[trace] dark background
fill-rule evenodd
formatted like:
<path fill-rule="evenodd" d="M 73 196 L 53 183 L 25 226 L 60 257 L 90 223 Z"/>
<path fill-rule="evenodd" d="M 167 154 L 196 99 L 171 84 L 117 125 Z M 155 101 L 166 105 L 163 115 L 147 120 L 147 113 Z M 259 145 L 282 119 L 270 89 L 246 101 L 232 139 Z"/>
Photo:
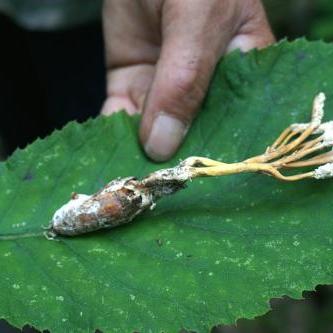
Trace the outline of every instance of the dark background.
<path fill-rule="evenodd" d="M 52 32 L 30 32 L 18 27 L 7 17 L 0 15 L 0 38 L 3 46 L 0 53 L 0 159 L 9 155 L 18 147 L 23 148 L 38 137 L 44 137 L 56 128 L 60 128 L 70 120 L 82 121 L 99 113 L 105 97 L 105 78 L 103 41 L 100 21 L 64 31 Z M 316 291 L 304 291 L 304 300 L 295 300 L 285 297 L 271 300 L 272 310 L 264 315 L 252 320 L 239 319 L 236 326 L 220 326 L 213 328 L 212 333 L 328 333 L 333 333 L 333 286 L 317 286 Z M 333 0 L 263 0 L 274 32 L 278 39 L 284 38 L 293 39 L 304 36 L 311 40 L 323 39 L 328 42 L 333 41 Z M 0 333 L 17 333 L 22 331 L 11 326 L 5 320 L 0 320 Z M 22 332 L 33 333 L 38 332 L 29 326 L 25 326 Z"/>
<path fill-rule="evenodd" d="M 0 38 L 2 45 L 0 56 L 0 108 L 1 112 L 0 123 L 0 137 L 2 141 L 2 156 L 10 154 L 18 147 L 23 148 L 38 137 L 43 137 L 56 128 L 60 128 L 70 120 L 82 121 L 91 116 L 97 115 L 102 105 L 105 95 L 105 78 L 103 40 L 102 36 L 101 23 L 97 22 L 69 30 L 56 32 L 33 32 L 27 31 L 17 26 L 7 17 L 0 15 Z"/>

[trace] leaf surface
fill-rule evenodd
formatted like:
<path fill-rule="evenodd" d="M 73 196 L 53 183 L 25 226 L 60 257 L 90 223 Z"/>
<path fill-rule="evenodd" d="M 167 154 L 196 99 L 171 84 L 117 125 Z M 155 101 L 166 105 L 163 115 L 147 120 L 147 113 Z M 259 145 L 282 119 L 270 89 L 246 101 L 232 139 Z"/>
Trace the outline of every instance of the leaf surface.
<path fill-rule="evenodd" d="M 180 158 L 197 155 L 233 162 L 261 153 L 289 123 L 308 121 L 313 96 L 321 90 L 327 94 L 326 120 L 333 119 L 333 46 L 319 42 L 313 43 L 300 40 L 292 43 L 284 42 L 261 51 L 254 51 L 246 55 L 235 52 L 220 63 L 201 112 L 177 156 L 169 163 L 156 165 L 145 158 L 137 142 L 138 119 L 119 113 L 107 119 L 102 117 L 82 124 L 72 123 L 44 140 L 39 140 L 22 151 L 18 151 L 0 166 L 0 316 L 19 326 L 29 323 L 40 329 L 48 329 L 52 332 L 92 332 L 97 328 L 105 332 L 177 332 L 184 328 L 206 333 L 213 325 L 232 323 L 239 318 L 259 315 L 267 311 L 269 298 L 283 296 L 300 297 L 303 290 L 313 289 L 317 284 L 333 283 L 332 181 L 306 181 L 298 183 L 283 183 L 262 175 L 242 175 L 192 181 L 186 190 L 159 202 L 155 210 L 147 212 L 126 226 L 75 238 L 61 238 L 57 241 L 48 241 L 41 234 L 41 227 L 47 225 L 55 210 L 68 200 L 71 192 L 92 193 L 114 178 L 120 176 L 143 176 L 156 169 L 175 165 Z"/>

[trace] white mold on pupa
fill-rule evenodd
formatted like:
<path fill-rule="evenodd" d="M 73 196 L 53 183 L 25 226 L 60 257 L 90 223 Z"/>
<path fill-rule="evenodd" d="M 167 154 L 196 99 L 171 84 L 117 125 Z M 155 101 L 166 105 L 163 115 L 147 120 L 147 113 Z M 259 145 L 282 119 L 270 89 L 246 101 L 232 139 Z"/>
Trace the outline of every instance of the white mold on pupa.
<path fill-rule="evenodd" d="M 55 228 L 59 227 L 63 221 L 72 215 L 76 215 L 82 208 L 83 203 L 92 197 L 90 195 L 80 194 L 74 194 L 69 202 L 65 204 L 60 208 L 56 211 L 52 219 L 52 222 Z M 94 208 L 98 208 L 96 207 L 94 206 Z"/>
<path fill-rule="evenodd" d="M 324 106 L 326 97 L 324 93 L 319 93 L 316 97 L 313 103 L 313 107 L 312 118 L 310 123 L 298 123 L 291 125 L 292 130 L 296 132 L 302 132 L 306 130 L 310 126 L 317 128 L 313 132 L 313 134 L 317 134 L 323 136 L 321 143 L 322 147 L 328 147 L 333 146 L 333 121 L 329 121 L 321 124 L 322 119 L 324 115 Z"/>
<path fill-rule="evenodd" d="M 330 122 L 323 123 L 318 130 L 319 134 L 323 133 L 323 142 L 324 146 L 332 146 L 333 144 L 333 121 L 328 121 Z"/>
<path fill-rule="evenodd" d="M 318 135 L 322 134 L 323 136 L 322 142 L 323 146 L 327 147 L 333 145 L 333 121 L 327 121 L 329 122 L 322 123 L 317 129 L 313 131 L 313 134 Z M 305 130 L 309 125 L 310 124 L 293 124 L 292 126 L 292 130 L 301 132 Z"/>
<path fill-rule="evenodd" d="M 326 96 L 325 95 L 323 92 L 320 92 L 315 98 L 313 103 L 313 107 L 311 123 L 314 127 L 318 127 L 321 123 L 324 115 L 324 108 Z"/>
<path fill-rule="evenodd" d="M 132 177 L 126 178 L 119 178 L 110 182 L 102 189 L 98 192 L 92 195 L 78 194 L 74 194 L 69 202 L 56 211 L 51 221 L 47 234 L 50 238 L 59 235 L 73 236 L 105 228 L 112 228 L 129 222 L 144 210 L 148 208 L 154 209 L 156 200 L 162 197 L 173 193 L 185 187 L 185 183 L 191 176 L 188 166 L 178 166 L 174 168 L 161 170 L 151 174 L 142 180 L 138 180 Z"/>
<path fill-rule="evenodd" d="M 328 163 L 319 167 L 314 170 L 314 178 L 317 179 L 322 179 L 329 178 L 333 177 L 333 163 Z"/>
<path fill-rule="evenodd" d="M 291 125 L 291 129 L 296 132 L 302 132 L 306 130 L 310 125 L 316 128 L 318 128 L 320 125 L 324 116 L 324 109 L 326 97 L 324 93 L 320 92 L 315 98 L 313 104 L 311 121 L 308 123 L 296 123 Z M 313 133 L 316 134 L 316 131 Z"/>
<path fill-rule="evenodd" d="M 105 228 L 111 228 L 129 222 L 138 214 L 153 204 L 153 198 L 150 192 L 140 186 L 140 182 L 132 178 L 117 179 L 109 183 L 101 190 L 94 195 L 74 194 L 71 200 L 56 211 L 51 221 L 49 232 L 49 236 L 59 235 L 73 236 Z"/>

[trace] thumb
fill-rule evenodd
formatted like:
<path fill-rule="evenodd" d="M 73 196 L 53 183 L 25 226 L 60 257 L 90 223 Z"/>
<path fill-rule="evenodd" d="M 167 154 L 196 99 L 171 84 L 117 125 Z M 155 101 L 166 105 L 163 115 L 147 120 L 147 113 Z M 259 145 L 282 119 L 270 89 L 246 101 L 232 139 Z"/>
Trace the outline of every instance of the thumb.
<path fill-rule="evenodd" d="M 164 161 L 169 159 L 177 150 L 183 140 L 192 121 L 206 93 L 208 85 L 216 64 L 221 55 L 228 51 L 241 46 L 242 50 L 257 47 L 262 47 L 272 42 L 273 38 L 262 7 L 259 1 L 247 1 L 258 6 L 247 6 L 241 1 L 237 7 L 233 1 L 212 1 L 206 6 L 202 6 L 201 2 L 188 1 L 170 2 L 170 6 L 165 5 L 162 14 L 162 34 L 163 38 L 161 52 L 154 77 L 150 88 L 146 97 L 140 129 L 140 139 L 148 156 L 157 161 Z"/>
<path fill-rule="evenodd" d="M 172 56 L 163 56 L 158 63 L 156 74 L 150 90 L 146 100 L 140 132 L 140 137 L 147 155 L 157 161 L 163 161 L 169 159 L 175 152 L 183 140 L 199 106 L 205 94 L 216 60 L 216 59 L 205 62 L 201 59 L 200 61 L 190 54 L 186 55 L 180 54 L 181 52 L 174 50 Z"/>
<path fill-rule="evenodd" d="M 212 74 L 220 53 L 220 46 L 221 38 L 210 38 L 210 44 L 215 44 L 207 46 L 207 28 L 196 21 L 197 15 L 181 17 L 182 13 L 189 13 L 185 10 L 178 11 L 180 17 L 172 18 L 172 24 L 163 28 L 163 39 L 160 57 L 156 69 L 152 84 L 146 98 L 140 129 L 140 139 L 148 156 L 157 161 L 164 161 L 169 159 L 177 150 L 186 134 L 198 108 L 204 97 Z"/>

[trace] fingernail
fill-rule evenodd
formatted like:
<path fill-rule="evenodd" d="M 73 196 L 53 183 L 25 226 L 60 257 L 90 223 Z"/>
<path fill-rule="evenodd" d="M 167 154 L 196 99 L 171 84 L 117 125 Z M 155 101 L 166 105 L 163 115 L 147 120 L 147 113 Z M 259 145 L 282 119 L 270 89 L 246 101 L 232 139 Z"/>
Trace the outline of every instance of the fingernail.
<path fill-rule="evenodd" d="M 149 157 L 156 161 L 166 161 L 175 153 L 187 132 L 187 126 L 183 122 L 176 118 L 164 113 L 160 113 L 155 119 L 152 126 L 150 134 L 144 148 L 146 152 Z"/>

